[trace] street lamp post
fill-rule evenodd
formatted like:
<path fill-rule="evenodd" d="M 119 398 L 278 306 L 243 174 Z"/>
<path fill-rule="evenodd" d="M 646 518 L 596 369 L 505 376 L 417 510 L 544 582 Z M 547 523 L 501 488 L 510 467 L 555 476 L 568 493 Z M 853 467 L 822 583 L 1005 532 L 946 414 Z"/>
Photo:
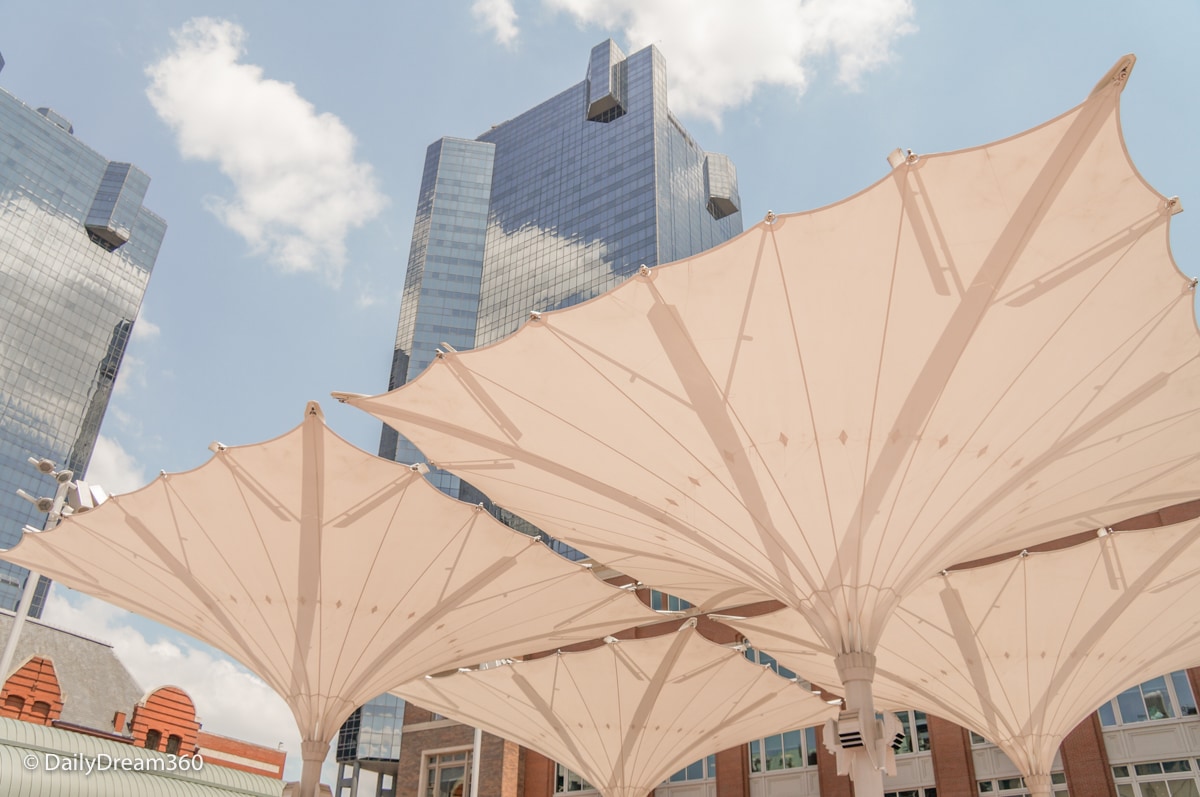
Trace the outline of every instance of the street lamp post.
<path fill-rule="evenodd" d="M 97 486 L 91 486 L 81 481 L 73 481 L 73 471 L 65 469 L 58 470 L 53 462 L 47 459 L 31 457 L 27 461 L 41 473 L 54 477 L 56 484 L 55 497 L 35 497 L 20 489 L 15 492 L 47 515 L 42 531 L 53 529 L 64 517 L 77 512 L 87 511 L 107 499 L 107 493 Z M 29 571 L 25 579 L 15 616 L 0 658 L 0 678 L 6 679 L 10 676 L 15 650 L 41 576 L 39 572 Z M 27 526 L 24 531 L 37 533 L 37 529 Z"/>

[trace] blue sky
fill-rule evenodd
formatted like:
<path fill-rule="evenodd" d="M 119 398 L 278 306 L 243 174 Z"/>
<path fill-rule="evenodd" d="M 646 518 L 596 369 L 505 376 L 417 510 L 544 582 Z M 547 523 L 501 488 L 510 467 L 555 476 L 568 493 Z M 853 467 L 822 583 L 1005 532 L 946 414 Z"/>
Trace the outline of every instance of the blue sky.
<path fill-rule="evenodd" d="M 929 153 L 986 143 L 1036 125 L 1080 102 L 1119 56 L 1132 51 L 1139 59 L 1122 102 L 1127 145 L 1149 183 L 1195 208 L 1171 219 L 1175 260 L 1188 275 L 1200 274 L 1200 160 L 1194 153 L 1198 118 L 1200 6 L 1192 0 L 1167 0 L 1139 7 L 1117 2 L 929 2 L 897 0 L 760 0 L 736 4 L 691 0 L 487 0 L 435 3 L 226 3 L 66 0 L 9 5 L 0 28 L 1 86 L 33 106 L 50 105 L 73 122 L 77 136 L 111 159 L 132 161 L 153 177 L 146 203 L 170 224 L 105 425 L 92 475 L 116 490 L 133 489 L 161 470 L 187 470 L 208 459 L 207 443 L 250 444 L 297 425 L 306 399 L 321 400 L 332 428 L 367 450 L 377 448 L 375 421 L 328 398 L 329 391 L 382 392 L 386 382 L 424 150 L 441 135 L 473 137 L 583 79 L 590 47 L 611 35 L 627 53 L 654 42 L 668 58 L 671 103 L 702 147 L 730 155 L 737 166 L 746 227 L 767 213 L 810 209 L 842 198 L 881 178 L 894 147 Z M 260 683 L 185 639 L 59 589 L 48 616 L 112 640 L 146 687 L 176 681 L 194 693 L 207 729 L 270 744 L 295 742 L 289 718 Z M 289 771 L 298 772 L 298 748 L 292 748 Z"/>

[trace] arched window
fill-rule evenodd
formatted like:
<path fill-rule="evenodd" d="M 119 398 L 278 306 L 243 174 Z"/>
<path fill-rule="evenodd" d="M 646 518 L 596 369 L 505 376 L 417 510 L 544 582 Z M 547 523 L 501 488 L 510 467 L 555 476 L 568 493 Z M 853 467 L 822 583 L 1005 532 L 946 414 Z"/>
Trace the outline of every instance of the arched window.
<path fill-rule="evenodd" d="M 146 735 L 145 746 L 146 749 L 154 750 L 158 750 L 161 742 L 161 732 L 157 730 L 149 730 Z"/>
<path fill-rule="evenodd" d="M 167 754 L 177 755 L 179 754 L 182 740 L 179 735 L 172 734 L 168 738 L 166 750 Z"/>
<path fill-rule="evenodd" d="M 25 700 L 21 695 L 15 694 L 10 694 L 5 701 L 5 709 L 14 717 L 19 718 L 24 708 Z"/>
<path fill-rule="evenodd" d="M 35 721 L 39 721 L 44 723 L 48 722 L 50 710 L 50 705 L 43 701 L 37 701 L 33 703 L 31 711 L 32 717 Z"/>

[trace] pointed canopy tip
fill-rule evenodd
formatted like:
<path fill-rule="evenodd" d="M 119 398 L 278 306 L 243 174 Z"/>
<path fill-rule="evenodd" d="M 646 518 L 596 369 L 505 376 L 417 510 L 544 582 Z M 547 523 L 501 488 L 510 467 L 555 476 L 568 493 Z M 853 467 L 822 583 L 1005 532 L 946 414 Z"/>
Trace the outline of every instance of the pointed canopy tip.
<path fill-rule="evenodd" d="M 1127 54 L 1118 60 L 1115 64 L 1095 86 L 1088 97 L 1093 97 L 1114 83 L 1118 84 L 1118 91 L 1123 91 L 1136 60 L 1136 56 L 1132 54 Z"/>
<path fill-rule="evenodd" d="M 319 402 L 311 400 L 307 402 L 305 412 L 305 418 L 315 417 L 323 423 L 325 422 L 325 416 L 323 411 L 320 406 Z"/>
<path fill-rule="evenodd" d="M 352 404 L 357 400 L 363 399 L 369 397 L 365 394 L 352 392 L 336 391 L 331 391 L 330 396 L 337 401 L 344 404 L 348 403 Z"/>

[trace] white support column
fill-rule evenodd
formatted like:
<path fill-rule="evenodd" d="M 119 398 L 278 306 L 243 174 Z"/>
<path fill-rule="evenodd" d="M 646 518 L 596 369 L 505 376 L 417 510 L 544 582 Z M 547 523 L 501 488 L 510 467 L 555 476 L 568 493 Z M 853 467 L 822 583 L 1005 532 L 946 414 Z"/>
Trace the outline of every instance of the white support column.
<path fill-rule="evenodd" d="M 1032 797 L 1052 797 L 1053 792 L 1051 775 L 1046 774 L 1025 775 L 1024 782 Z"/>
<path fill-rule="evenodd" d="M 302 757 L 302 770 L 299 793 L 298 797 L 319 797 L 320 779 L 322 765 L 329 752 L 330 743 L 313 740 L 304 740 L 301 747 Z"/>
<path fill-rule="evenodd" d="M 478 797 L 479 793 L 479 780 L 480 764 L 482 741 L 482 733 L 481 729 L 477 727 L 474 731 L 473 749 L 472 753 L 471 770 L 470 797 Z"/>
<path fill-rule="evenodd" d="M 849 774 L 854 786 L 855 797 L 883 797 L 883 761 L 875 761 L 878 737 L 878 724 L 876 720 L 872 685 L 876 663 L 874 655 L 866 652 L 847 652 L 839 655 L 835 661 L 845 692 L 845 712 L 854 712 L 858 714 L 863 746 L 844 751 L 849 759 Z"/>

